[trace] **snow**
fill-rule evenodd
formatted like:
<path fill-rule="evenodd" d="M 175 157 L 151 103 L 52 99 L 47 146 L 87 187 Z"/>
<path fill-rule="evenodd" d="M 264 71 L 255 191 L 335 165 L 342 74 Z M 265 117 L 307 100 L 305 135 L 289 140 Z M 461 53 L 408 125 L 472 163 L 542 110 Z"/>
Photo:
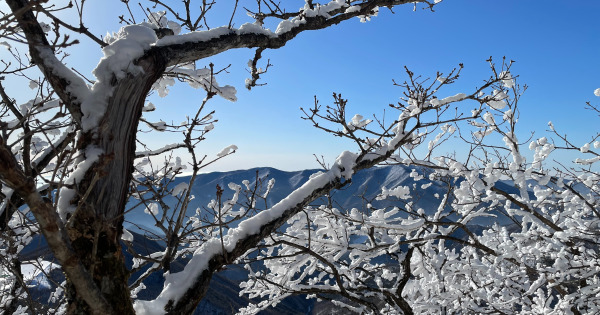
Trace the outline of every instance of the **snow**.
<path fill-rule="evenodd" d="M 242 239 L 250 234 L 259 232 L 264 225 L 280 217 L 317 189 L 340 177 L 349 179 L 352 175 L 361 155 L 347 151 L 340 154 L 330 172 L 313 175 L 308 182 L 281 202 L 249 219 L 245 220 L 236 228 L 229 230 L 225 239 L 227 251 L 231 249 Z M 91 91 L 93 96 L 99 93 L 110 92 L 109 79 L 122 77 L 128 73 L 137 73 L 140 69 L 133 65 L 132 61 L 154 44 L 159 45 L 155 36 L 150 34 L 146 26 L 134 26 L 125 27 L 122 33 L 113 36 L 105 52 L 105 56 L 94 73 L 98 79 Z M 190 280 L 197 276 L 206 269 L 210 258 L 222 254 L 222 247 L 218 239 L 212 239 L 196 250 L 191 261 L 181 273 L 165 275 L 165 286 L 157 301 L 137 301 L 135 305 L 137 311 L 141 313 L 163 313 L 165 304 L 170 300 L 182 295 L 190 285 Z M 166 46 L 170 40 L 174 44 L 180 44 L 189 41 L 208 40 L 234 33 L 241 34 L 261 34 L 271 36 L 277 36 L 272 32 L 255 23 L 246 23 L 238 29 L 218 29 L 179 36 L 166 36 L 162 43 Z M 343 1 L 336 0 L 326 5 L 304 10 L 304 16 L 284 21 L 277 27 L 277 34 L 290 31 L 307 21 L 303 19 L 318 16 L 326 16 L 334 9 L 344 8 L 347 4 Z M 93 129 L 104 113 L 107 98 L 100 99 L 87 95 L 83 105 L 84 111 L 84 130 Z M 363 160 L 379 157 L 389 152 L 403 140 L 418 139 L 418 134 L 402 134 L 408 116 L 401 116 L 395 137 L 388 142 L 380 141 L 381 147 L 366 155 Z M 92 147 L 84 152 L 85 158 L 79 161 L 67 182 L 77 183 L 89 167 L 100 158 L 102 151 Z M 544 138 L 531 143 L 530 148 L 535 151 L 535 163 L 546 157 L 553 148 Z M 384 188 L 381 194 L 407 200 L 410 196 L 410 187 L 401 186 L 390 189 Z M 466 95 L 461 93 L 444 99 L 432 99 L 429 103 L 433 108 L 465 99 Z M 521 176 L 526 163 L 522 157 L 513 152 L 515 161 L 510 164 L 510 170 Z M 59 204 L 59 210 L 67 209 L 70 200 L 74 195 L 74 191 L 61 189 Z M 502 92 L 498 92 L 487 102 L 493 109 L 503 109 L 506 105 Z M 348 128 L 362 128 L 371 121 L 356 114 L 347 124 Z M 513 88 L 515 83 L 510 73 L 503 71 L 500 75 L 505 88 Z M 414 221 L 406 221 L 406 231 L 419 228 L 424 223 L 424 219 Z M 201 78 L 208 76 L 205 69 L 188 69 L 187 74 Z M 187 183 L 181 183 L 173 189 L 172 194 L 179 197 L 188 187 Z M 234 99 L 235 89 L 223 86 L 221 93 L 225 98 Z M 219 158 L 236 151 L 238 146 L 230 145 L 218 153 Z M 451 168 L 456 176 L 468 173 L 466 167 L 453 165 Z M 375 210 L 371 223 L 390 214 L 385 211 Z M 543 276 L 529 287 L 529 294 L 538 289 L 544 280 Z M 158 86 L 164 93 L 173 81 L 163 79 Z M 158 205 L 154 203 L 148 206 L 146 212 L 155 215 L 159 213 Z M 537 186 L 534 190 L 537 199 L 550 194 L 550 190 L 541 191 Z M 494 116 L 487 111 L 482 119 L 490 124 L 495 125 Z M 555 239 L 566 240 L 570 237 L 569 233 L 555 233 Z M 133 237 L 129 231 L 123 229 L 122 239 L 132 241 Z M 417 106 L 410 111 L 410 115 L 416 115 L 429 108 L 421 108 Z M 496 116 L 508 120 L 514 116 L 510 110 L 502 116 L 498 112 Z M 467 190 L 457 192 L 461 197 L 470 198 L 473 194 Z M 392 281 L 397 274 L 383 273 L 382 278 Z M 509 134 L 505 140 L 508 146 L 517 139 Z M 414 171 L 409 175 L 417 181 L 423 176 Z M 350 6 L 345 12 L 357 12 L 360 6 Z M 84 95 L 90 91 L 84 83 L 79 94 Z M 479 189 L 478 183 L 469 182 L 468 189 Z M 580 163 L 593 163 L 600 158 L 585 160 L 578 159 Z M 560 267 L 557 260 L 557 268 L 569 268 L 569 263 L 563 261 Z M 433 239 L 440 234 L 429 234 L 424 230 L 422 234 Z M 581 147 L 581 152 L 589 152 L 590 143 Z M 204 130 L 208 131 L 215 127 L 206 121 Z M 422 256 L 415 255 L 414 264 L 421 263 Z M 452 133 L 455 127 L 448 125 L 443 130 Z M 25 112 L 32 109 L 31 103 L 21 108 Z M 549 176 L 539 180 L 538 184 L 546 184 Z M 322 235 L 332 234 L 330 229 L 318 232 Z M 441 245 L 438 259 L 445 259 Z M 474 273 L 479 269 L 486 269 L 485 265 L 473 267 Z M 273 185 L 273 178 L 267 186 L 267 194 Z M 150 110 L 155 107 L 150 103 L 143 110 Z M 158 17 L 158 25 L 164 24 L 163 17 Z M 231 185 L 229 187 L 239 192 L 239 186 Z M 429 244 L 418 244 L 424 249 L 428 249 Z M 104 61 L 110 58 L 116 59 L 104 65 Z M 140 154 L 150 154 L 157 151 L 145 151 Z M 486 180 L 495 175 L 491 170 Z M 600 97 L 600 88 L 593 92 Z M 391 227 L 392 225 L 379 224 L 380 227 Z M 598 148 L 600 143 L 595 141 L 594 148 Z M 423 216 L 424 211 L 419 208 L 418 213 Z M 183 67 L 172 71 L 185 71 Z M 34 80 L 29 85 L 35 89 Z M 159 127 L 165 128 L 164 121 Z M 381 279 L 373 280 L 381 284 Z M 166 24 L 170 27 L 177 27 L 172 24 Z M 474 180 L 468 177 L 465 182 Z M 449 265 L 454 261 L 448 259 Z M 172 148 L 168 146 L 160 150 Z M 431 283 L 436 282 L 427 279 Z"/>
<path fill-rule="evenodd" d="M 314 5 L 314 9 L 311 9 L 309 5 L 306 3 L 300 15 L 290 19 L 281 21 L 278 25 L 275 34 L 278 35 L 289 32 L 294 28 L 306 23 L 306 18 L 312 18 L 317 16 L 321 16 L 327 18 L 327 19 L 331 18 L 330 12 L 344 7 L 348 7 L 344 13 L 349 13 L 356 12 L 360 10 L 360 6 L 354 6 L 350 7 L 344 0 L 334 0 L 324 5 L 316 3 Z"/>
<path fill-rule="evenodd" d="M 23 261 L 21 265 L 21 272 L 26 283 L 28 283 L 28 287 L 35 287 L 40 286 L 50 290 L 51 286 L 49 280 L 45 275 L 49 273 L 54 269 L 60 268 L 60 265 L 44 260 L 39 260 Z"/>
<path fill-rule="evenodd" d="M 499 110 L 503 109 L 506 105 L 507 104 L 503 101 L 493 100 L 491 100 L 487 102 L 487 103 L 491 108 Z"/>
<path fill-rule="evenodd" d="M 354 6 L 350 6 L 343 12 L 346 13 L 352 13 L 360 11 L 361 7 L 358 5 L 352 5 Z"/>
<path fill-rule="evenodd" d="M 390 190 L 385 187 L 382 188 L 382 192 L 378 197 L 377 195 L 377 200 L 382 200 L 390 196 L 405 200 L 411 198 L 410 190 L 408 186 L 399 186 Z"/>
<path fill-rule="evenodd" d="M 431 100 L 430 99 L 430 104 L 434 107 L 438 107 L 454 102 L 461 101 L 467 98 L 467 95 L 463 93 L 458 93 L 458 94 L 444 98 L 440 100 L 435 98 Z"/>
<path fill-rule="evenodd" d="M 291 31 L 293 28 L 305 23 L 306 23 L 306 20 L 302 18 L 293 18 L 295 19 L 291 21 L 289 20 L 284 20 L 279 23 L 276 30 L 276 34 L 279 35 Z"/>
<path fill-rule="evenodd" d="M 216 91 L 218 95 L 230 101 L 235 102 L 237 99 L 236 95 L 237 91 L 235 87 L 227 85 L 223 86 L 219 85 L 216 79 L 212 74 L 210 68 L 205 68 L 197 69 L 185 67 L 172 67 L 166 71 L 172 74 L 181 74 L 186 77 L 186 81 L 193 89 L 202 88 L 208 91 Z M 171 78 L 166 78 L 156 83 L 155 88 L 159 93 L 159 95 L 164 95 L 168 94 L 167 87 L 174 85 L 175 81 Z"/>
<path fill-rule="evenodd" d="M 496 125 L 494 117 L 490 112 L 486 112 L 483 116 L 483 118 L 489 125 L 494 126 Z"/>
<path fill-rule="evenodd" d="M 354 130 L 357 128 L 363 128 L 372 122 L 372 120 L 368 119 L 364 119 L 362 115 L 358 114 L 354 115 L 350 122 L 346 123 L 349 130 Z"/>
<path fill-rule="evenodd" d="M 104 41 L 110 45 L 103 48 L 104 56 L 96 67 L 93 72 L 97 80 L 91 88 L 78 76 L 57 59 L 51 49 L 42 47 L 38 49 L 45 65 L 54 73 L 66 79 L 69 83 L 66 90 L 81 102 L 81 110 L 83 114 L 82 123 L 83 131 L 89 131 L 96 127 L 106 111 L 107 103 L 113 92 L 111 80 L 124 78 L 128 74 L 138 74 L 142 69 L 134 64 L 135 60 L 141 57 L 152 46 L 162 47 L 173 45 L 179 45 L 191 42 L 204 42 L 230 34 L 260 34 L 274 37 L 290 31 L 294 28 L 306 22 L 305 17 L 323 16 L 328 18 L 331 11 L 346 7 L 346 13 L 355 12 L 361 8 L 357 6 L 350 6 L 342 0 L 334 0 L 324 5 L 315 4 L 315 9 L 310 9 L 306 5 L 301 15 L 288 20 L 284 20 L 280 22 L 275 33 L 255 23 L 245 23 L 238 29 L 231 29 L 225 26 L 211 29 L 206 31 L 198 31 L 180 35 L 168 36 L 158 39 L 153 28 L 162 27 L 170 27 L 177 35 L 180 29 L 175 22 L 171 22 L 166 19 L 164 12 L 152 13 L 152 23 L 145 23 L 124 26 L 115 34 L 107 34 Z M 217 87 L 218 93 L 226 99 L 235 101 L 236 89 L 231 86 Z M 172 81 L 162 79 L 157 82 L 159 95 L 163 96 L 167 94 L 166 87 L 172 85 Z M 2 46 L 11 47 L 8 43 L 2 42 Z M 145 111 L 150 111 L 153 107 L 146 107 Z M 35 88 L 33 82 L 29 86 Z"/>
<path fill-rule="evenodd" d="M 161 154 L 161 153 L 177 148 L 181 146 L 178 142 L 173 144 L 165 145 L 165 146 L 161 148 L 156 150 L 152 150 L 140 151 L 136 152 L 136 156 L 139 157 L 153 155 Z"/>
<path fill-rule="evenodd" d="M 39 106 L 37 108 L 38 111 L 41 112 L 51 109 L 59 107 L 61 104 L 59 100 L 60 99 L 53 99 L 46 102 L 45 102 Z"/>
<path fill-rule="evenodd" d="M 265 192 L 262 197 L 266 199 L 270 192 L 273 187 L 274 187 L 275 183 L 275 178 L 271 178 L 268 182 L 266 191 Z"/>
<path fill-rule="evenodd" d="M 237 99 L 236 95 L 237 91 L 235 87 L 228 85 L 224 86 L 222 86 L 217 88 L 217 94 L 226 99 L 230 101 L 235 102 Z"/>
<path fill-rule="evenodd" d="M 91 145 L 86 148 L 83 152 L 83 156 L 78 157 L 79 162 L 75 167 L 73 172 L 69 176 L 69 177 L 64 183 L 68 185 L 78 184 L 83 178 L 88 169 L 96 162 L 98 161 L 103 151 L 102 149 Z M 66 215 L 76 208 L 70 204 L 71 199 L 75 197 L 76 193 L 75 190 L 64 187 L 60 189 L 60 193 L 57 210 L 62 220 L 66 220 Z"/>
<path fill-rule="evenodd" d="M 424 176 L 420 174 L 414 169 L 413 169 L 409 175 L 415 182 L 418 181 L 422 180 L 424 177 Z"/>
<path fill-rule="evenodd" d="M 47 34 L 47 33 L 51 31 L 51 26 L 46 23 L 42 22 L 39 22 L 40 26 L 41 27 L 43 32 Z"/>
<path fill-rule="evenodd" d="M 501 77 L 503 86 L 507 88 L 514 88 L 515 82 L 510 72 L 508 71 L 504 71 L 500 73 L 499 77 L 500 79 Z"/>
<path fill-rule="evenodd" d="M 144 283 L 140 283 L 138 286 L 131 291 L 131 297 L 132 299 L 136 299 L 137 298 L 137 294 L 141 291 L 145 289 L 146 289 L 146 287 Z"/>
<path fill-rule="evenodd" d="M 504 120 L 508 121 L 512 121 L 514 118 L 514 114 L 512 110 L 513 109 L 510 109 L 505 112 L 504 111 L 503 118 Z"/>
<path fill-rule="evenodd" d="M 488 105 L 489 106 L 494 109 L 498 110 L 502 110 L 507 104 L 504 100 L 508 98 L 508 95 L 502 91 L 494 90 L 492 96 L 486 96 L 486 101 Z"/>
<path fill-rule="evenodd" d="M 173 21 L 169 21 L 167 17 L 166 11 L 159 11 L 157 12 L 151 12 L 149 17 L 149 21 L 148 25 L 154 29 L 163 28 L 168 28 L 173 31 L 174 35 L 178 35 L 182 29 L 180 24 Z"/>
<path fill-rule="evenodd" d="M 154 216 L 157 216 L 159 212 L 159 207 L 157 203 L 149 203 L 144 211 L 145 213 L 150 214 Z"/>
<path fill-rule="evenodd" d="M 237 241 L 249 235 L 258 233 L 261 227 L 265 224 L 283 215 L 283 212 L 293 207 L 306 198 L 315 190 L 326 185 L 335 178 L 332 172 L 325 172 L 327 173 L 322 173 L 312 178 L 299 188 L 271 208 L 261 212 L 255 216 L 240 223 L 240 225 L 236 228 L 231 230 L 226 238 L 228 246 L 227 247 L 228 249 L 233 248 Z"/>
<path fill-rule="evenodd" d="M 90 89 L 83 79 L 77 75 L 60 61 L 56 57 L 53 50 L 47 47 L 38 46 L 37 48 L 40 56 L 43 60 L 45 66 L 50 69 L 52 73 L 63 78 L 69 83 L 66 88 L 66 92 L 70 93 L 72 97 L 80 101 L 86 100 L 90 94 Z"/>
<path fill-rule="evenodd" d="M 235 145 L 230 145 L 226 147 L 218 153 L 217 154 L 218 157 L 223 157 L 236 151 L 239 148 Z"/>
<path fill-rule="evenodd" d="M 20 123 L 21 122 L 17 119 L 13 119 L 15 120 L 8 121 L 6 126 L 8 129 L 12 129 L 19 125 Z"/>
<path fill-rule="evenodd" d="M 138 74 L 143 71 L 141 67 L 134 65 L 133 61 L 143 56 L 144 52 L 149 49 L 151 44 L 155 43 L 157 39 L 155 32 L 151 28 L 141 25 L 129 25 L 121 28 L 117 35 L 117 39 L 103 49 L 104 56 L 93 71 L 97 79 L 91 90 L 91 95 L 88 95 L 81 104 L 81 110 L 83 114 L 82 125 L 84 131 L 89 131 L 96 127 L 103 116 L 108 105 L 108 101 L 113 93 L 113 87 L 111 83 L 113 78 L 122 79 L 129 73 L 134 74 Z"/>
<path fill-rule="evenodd" d="M 185 192 L 189 187 L 188 183 L 184 182 L 183 182 L 181 183 L 180 183 L 174 187 L 172 193 L 170 193 L 174 196 L 178 196 Z"/>
<path fill-rule="evenodd" d="M 142 111 L 145 112 L 150 112 L 155 110 L 156 109 L 155 105 L 151 102 L 147 102 L 149 103 L 143 107 Z"/>
<path fill-rule="evenodd" d="M 166 274 L 164 286 L 162 292 L 155 300 L 149 301 L 137 301 L 133 304 L 137 314 L 145 314 L 147 315 L 164 313 L 164 307 L 169 300 L 176 299 L 182 296 L 192 283 L 191 278 L 199 275 L 208 267 L 208 263 L 211 258 L 216 255 L 220 255 L 222 251 L 221 243 L 219 239 L 213 238 L 202 245 L 194 254 L 192 258 L 182 272 L 171 274 Z M 238 241 L 249 235 L 258 233 L 261 227 L 282 215 L 284 211 L 288 210 L 303 200 L 319 187 L 327 185 L 333 178 L 331 172 L 318 174 L 287 197 L 269 209 L 261 212 L 251 218 L 247 219 L 240 223 L 238 227 L 230 230 L 224 238 L 225 250 L 232 250 Z"/>
<path fill-rule="evenodd" d="M 580 152 L 584 153 L 588 152 L 590 148 L 590 144 L 588 143 L 584 144 L 580 149 Z"/>
<path fill-rule="evenodd" d="M 262 26 L 254 23 L 244 23 L 237 31 L 237 33 L 241 35 L 244 34 L 262 34 L 270 36 L 274 36 L 273 32 L 268 29 L 263 28 Z"/>
<path fill-rule="evenodd" d="M 179 35 L 182 29 L 180 24 L 172 21 L 168 21 L 167 24 L 168 28 L 172 29 L 174 34 L 175 35 Z"/>
<path fill-rule="evenodd" d="M 133 236 L 127 229 L 123 228 L 123 232 L 121 238 L 123 241 L 132 242 L 133 242 L 134 238 Z"/>
<path fill-rule="evenodd" d="M 176 36 L 167 36 L 157 41 L 155 46 L 163 46 L 178 45 L 195 42 L 204 42 L 227 35 L 234 34 L 242 35 L 247 34 L 259 34 L 274 37 L 290 31 L 294 28 L 307 22 L 303 16 L 281 21 L 274 33 L 269 29 L 264 28 L 260 25 L 253 23 L 244 23 L 238 29 L 234 29 L 224 26 L 204 31 L 198 31 Z M 337 1 L 333 1 L 327 5 L 318 7 L 313 10 L 305 10 L 303 15 L 309 17 L 319 15 L 328 17 L 328 12 L 345 4 L 341 4 Z"/>
<path fill-rule="evenodd" d="M 61 188 L 57 204 L 57 211 L 62 221 L 66 221 L 67 215 L 73 212 L 75 208 L 70 202 L 76 195 L 76 191 L 73 189 L 65 188 Z"/>
<path fill-rule="evenodd" d="M 152 89 L 158 92 L 159 97 L 166 97 L 169 93 L 169 87 L 175 85 L 175 80 L 172 78 L 163 76 L 153 84 Z"/>
<path fill-rule="evenodd" d="M 149 126 L 154 129 L 161 132 L 166 130 L 167 128 L 166 122 L 165 122 L 161 120 L 157 122 L 152 122 L 148 123 Z"/>
<path fill-rule="evenodd" d="M 80 182 L 87 171 L 95 162 L 99 160 L 100 156 L 103 152 L 101 148 L 91 145 L 86 148 L 84 152 L 84 156 L 81 160 L 76 166 L 74 170 L 66 181 L 66 184 L 76 184 Z"/>
<path fill-rule="evenodd" d="M 359 19 L 361 23 L 365 23 L 371 20 L 371 16 L 377 16 L 379 11 L 379 7 L 374 7 L 372 10 L 374 13 L 370 15 L 366 15 L 358 16 Z"/>
<path fill-rule="evenodd" d="M 598 156 L 593 158 L 587 159 L 583 159 L 579 158 L 575 159 L 575 161 L 574 162 L 581 165 L 590 165 L 599 161 L 600 161 L 600 156 Z"/>
<path fill-rule="evenodd" d="M 343 151 L 338 157 L 335 164 L 332 168 L 332 170 L 336 176 L 342 177 L 346 179 L 350 179 L 354 172 L 354 167 L 356 164 L 356 159 L 358 158 L 358 154 L 348 151 Z"/>
<path fill-rule="evenodd" d="M 179 45 L 191 42 L 203 42 L 211 40 L 222 36 L 231 34 L 236 31 L 232 30 L 225 26 L 220 27 L 205 31 L 197 31 L 184 34 L 176 36 L 167 36 L 158 40 L 155 44 L 155 46 L 162 47 L 162 46 Z"/>

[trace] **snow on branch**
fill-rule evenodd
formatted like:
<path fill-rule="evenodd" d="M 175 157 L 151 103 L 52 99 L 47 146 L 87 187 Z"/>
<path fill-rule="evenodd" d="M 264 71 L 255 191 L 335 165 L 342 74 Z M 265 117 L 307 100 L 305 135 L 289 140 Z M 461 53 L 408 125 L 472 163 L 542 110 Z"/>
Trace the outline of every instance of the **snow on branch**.
<path fill-rule="evenodd" d="M 180 148 L 184 148 L 186 144 L 178 143 L 174 143 L 172 144 L 166 145 L 161 148 L 154 150 L 139 151 L 135 153 L 136 158 L 140 158 L 145 157 L 159 155 L 166 152 L 174 150 Z"/>

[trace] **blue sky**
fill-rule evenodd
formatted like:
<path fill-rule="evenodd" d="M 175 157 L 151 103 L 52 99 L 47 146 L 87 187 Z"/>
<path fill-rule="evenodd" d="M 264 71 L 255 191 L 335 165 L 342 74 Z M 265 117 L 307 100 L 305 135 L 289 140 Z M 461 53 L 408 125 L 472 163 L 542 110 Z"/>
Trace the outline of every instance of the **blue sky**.
<path fill-rule="evenodd" d="M 244 88 L 247 61 L 254 55 L 252 50 L 240 49 L 198 62 L 199 67 L 213 62 L 217 68 L 231 64 L 228 73 L 218 77 L 219 83 L 233 85 L 238 89 L 238 101 L 233 103 L 220 99 L 211 100 L 210 108 L 215 110 L 219 122 L 206 141 L 199 146 L 199 152 L 214 156 L 226 145 L 235 144 L 240 148 L 237 153 L 210 167 L 204 171 L 242 169 L 258 166 L 270 166 L 286 170 L 294 170 L 319 167 L 312 155 L 323 155 L 330 164 L 342 150 L 353 150 L 352 144 L 318 131 L 301 119 L 300 107 L 311 107 L 315 94 L 322 104 L 330 104 L 332 92 L 340 93 L 350 101 L 350 115 L 357 113 L 367 116 L 380 113 L 401 96 L 402 89 L 392 86 L 392 79 L 405 80 L 404 66 L 425 77 L 434 76 L 436 71 L 447 72 L 460 63 L 465 65 L 462 77 L 454 87 L 456 91 L 470 91 L 490 75 L 486 61 L 491 55 L 499 63 L 503 55 L 516 61 L 511 72 L 520 76 L 519 83 L 530 86 L 520 103 L 521 114 L 520 127 L 524 135 L 533 130 L 537 137 L 545 136 L 547 122 L 552 120 L 558 129 L 569 133 L 576 142 L 584 144 L 593 134 L 599 118 L 584 109 L 585 101 L 600 102 L 593 94 L 594 89 L 600 87 L 599 72 L 600 25 L 597 21 L 600 10 L 600 1 L 480 0 L 445 0 L 432 12 L 405 6 L 394 8 L 395 15 L 384 9 L 368 23 L 351 20 L 326 30 L 303 33 L 282 48 L 263 53 L 263 65 L 268 58 L 273 65 L 263 77 L 264 86 L 248 91 Z M 159 110 L 150 119 L 181 121 L 200 103 L 204 94 L 183 84 L 177 84 L 166 99 L 152 98 Z M 116 9 L 122 8 L 120 1 L 88 1 L 92 32 L 99 34 L 118 30 Z M 97 47 L 84 48 L 85 53 L 72 55 L 68 62 L 89 73 L 102 54 Z M 151 138 L 158 145 L 173 142 L 165 135 Z M 215 18 L 212 27 L 228 23 L 228 15 L 221 11 L 221 22 Z M 237 25 L 247 21 L 242 13 Z M 299 8 L 304 1 L 297 1 Z"/>
<path fill-rule="evenodd" d="M 322 104 L 331 104 L 331 92 L 338 92 L 350 100 L 351 114 L 381 114 L 383 109 L 398 99 L 402 90 L 392 85 L 392 79 L 403 80 L 405 64 L 414 72 L 433 77 L 437 70 L 448 71 L 461 62 L 466 66 L 462 78 L 456 85 L 456 89 L 469 91 L 489 75 L 486 59 L 492 55 L 499 63 L 503 55 L 515 61 L 513 73 L 520 75 L 519 83 L 530 86 L 520 103 L 522 140 L 533 130 L 537 137 L 545 136 L 547 122 L 552 120 L 558 129 L 566 131 L 583 145 L 595 130 L 583 126 L 596 126 L 599 120 L 583 108 L 586 101 L 598 102 L 592 91 L 600 85 L 598 78 L 600 38 L 600 27 L 597 21 L 600 5 L 599 1 L 580 1 L 577 5 L 564 1 L 536 1 L 446 0 L 433 12 L 422 10 L 413 11 L 409 6 L 396 8 L 394 15 L 385 9 L 369 23 L 361 23 L 357 20 L 349 21 L 330 29 L 302 34 L 283 48 L 262 54 L 274 65 L 263 78 L 267 85 L 248 92 L 241 83 L 247 76 L 244 66 L 253 53 L 248 50 L 238 50 L 211 60 L 217 65 L 231 64 L 231 74 L 221 77 L 219 82 L 238 86 L 238 101 L 234 103 L 218 100 L 213 103 L 220 121 L 213 134 L 204 146 L 208 152 L 216 152 L 223 146 L 234 143 L 241 149 L 235 154 L 214 167 L 221 170 L 259 166 L 272 166 L 288 170 L 318 167 L 311 154 L 324 155 L 330 164 L 342 150 L 354 149 L 351 144 L 316 130 L 300 118 L 299 107 L 310 107 L 316 94 Z M 183 107 L 194 92 L 182 86 L 182 91 L 164 99 L 164 106 L 170 103 Z"/>

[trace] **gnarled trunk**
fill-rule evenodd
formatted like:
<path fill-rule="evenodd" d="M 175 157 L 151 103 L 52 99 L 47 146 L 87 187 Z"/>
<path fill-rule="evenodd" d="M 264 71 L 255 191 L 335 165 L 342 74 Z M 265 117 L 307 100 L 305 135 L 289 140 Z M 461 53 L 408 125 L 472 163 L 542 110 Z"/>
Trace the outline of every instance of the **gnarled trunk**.
<path fill-rule="evenodd" d="M 105 298 L 117 314 L 134 314 L 128 284 L 129 273 L 125 266 L 124 257 L 121 250 L 120 239 L 123 227 L 124 211 L 127 200 L 135 153 L 135 140 L 139 121 L 146 97 L 152 85 L 164 71 L 165 65 L 159 55 L 149 55 L 136 63 L 144 69 L 143 74 L 129 75 L 123 79 L 113 81 L 114 91 L 109 101 L 106 112 L 97 129 L 84 135 L 77 146 L 83 150 L 91 145 L 101 148 L 103 153 L 99 160 L 88 170 L 77 188 L 78 196 L 74 201 L 78 208 L 69 220 L 68 231 L 74 249 L 92 276 Z M 77 293 L 73 286 L 68 283 L 67 295 L 69 300 L 68 314 L 88 314 L 93 312 Z"/>

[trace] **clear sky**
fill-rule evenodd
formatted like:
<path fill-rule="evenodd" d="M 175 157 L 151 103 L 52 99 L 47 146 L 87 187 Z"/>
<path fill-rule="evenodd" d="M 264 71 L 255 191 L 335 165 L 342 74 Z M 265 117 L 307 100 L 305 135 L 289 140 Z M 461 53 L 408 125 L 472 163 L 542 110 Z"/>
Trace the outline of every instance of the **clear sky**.
<path fill-rule="evenodd" d="M 342 150 L 354 149 L 351 144 L 316 130 L 307 122 L 300 119 L 300 107 L 311 107 L 315 94 L 322 104 L 331 104 L 331 92 L 339 92 L 349 100 L 351 114 L 381 114 L 388 104 L 396 102 L 403 91 L 392 85 L 392 79 L 405 80 L 404 65 L 422 76 L 435 76 L 436 71 L 447 72 L 460 63 L 465 65 L 462 78 L 455 86 L 458 91 L 470 91 L 490 75 L 486 61 L 492 55 L 499 63 L 503 55 L 516 61 L 511 72 L 519 76 L 519 83 L 530 86 L 520 103 L 522 132 L 536 131 L 536 137 L 546 136 L 547 121 L 552 120 L 557 128 L 566 132 L 582 144 L 590 140 L 600 119 L 584 109 L 585 101 L 600 102 L 592 93 L 599 86 L 600 53 L 600 1 L 592 0 L 572 1 L 550 0 L 444 0 L 434 12 L 418 9 L 414 13 L 411 6 L 396 7 L 393 15 L 385 8 L 367 24 L 352 20 L 326 30 L 303 33 L 282 48 L 263 53 L 263 65 L 268 58 L 273 65 L 263 77 L 264 86 L 248 91 L 244 88 L 244 80 L 248 77 L 247 62 L 253 55 L 253 50 L 241 49 L 198 62 L 199 67 L 213 62 L 217 68 L 232 64 L 227 73 L 218 77 L 219 83 L 236 86 L 238 101 L 234 103 L 215 98 L 210 104 L 219 122 L 198 151 L 214 157 L 225 145 L 236 144 L 239 148 L 238 152 L 203 171 L 243 169 L 258 166 L 270 166 L 286 170 L 294 170 L 319 167 L 312 155 L 323 155 L 330 164 Z M 179 122 L 192 113 L 204 96 L 201 91 L 191 89 L 185 84 L 176 84 L 167 98 L 152 97 L 159 110 L 148 118 Z M 118 30 L 116 11 L 124 7 L 117 1 L 96 1 L 87 1 L 92 31 L 97 34 Z M 101 55 L 99 49 L 82 47 L 83 54 L 74 54 L 68 60 L 89 73 Z M 161 144 L 173 142 L 164 136 L 151 138 Z M 237 26 L 249 20 L 241 13 Z M 222 25 L 229 20 L 223 12 Z M 211 26 L 219 26 L 216 18 Z M 300 8 L 304 1 L 296 1 Z"/>

